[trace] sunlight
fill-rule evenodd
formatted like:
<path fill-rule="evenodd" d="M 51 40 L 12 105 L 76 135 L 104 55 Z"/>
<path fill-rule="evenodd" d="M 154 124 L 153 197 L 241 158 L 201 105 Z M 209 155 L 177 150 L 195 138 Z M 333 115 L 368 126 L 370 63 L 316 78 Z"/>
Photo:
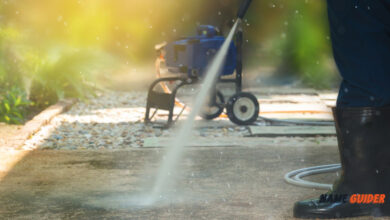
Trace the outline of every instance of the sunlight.
<path fill-rule="evenodd" d="M 33 151 L 38 149 L 40 145 L 44 140 L 50 136 L 52 132 L 56 129 L 56 125 L 50 124 L 42 127 L 38 133 L 37 133 L 24 143 L 23 146 L 17 147 L 0 147 L 0 182 L 11 172 L 15 165 L 17 165 L 21 161 L 28 155 Z"/>

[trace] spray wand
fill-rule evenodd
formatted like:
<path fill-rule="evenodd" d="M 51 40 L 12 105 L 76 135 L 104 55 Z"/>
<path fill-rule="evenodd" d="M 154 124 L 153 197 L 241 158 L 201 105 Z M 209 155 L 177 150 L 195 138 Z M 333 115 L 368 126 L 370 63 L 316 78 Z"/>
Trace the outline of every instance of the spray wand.
<path fill-rule="evenodd" d="M 247 12 L 249 8 L 251 3 L 252 3 L 252 0 L 244 0 L 241 5 L 237 15 L 240 20 L 241 20 L 245 17 L 246 13 Z"/>

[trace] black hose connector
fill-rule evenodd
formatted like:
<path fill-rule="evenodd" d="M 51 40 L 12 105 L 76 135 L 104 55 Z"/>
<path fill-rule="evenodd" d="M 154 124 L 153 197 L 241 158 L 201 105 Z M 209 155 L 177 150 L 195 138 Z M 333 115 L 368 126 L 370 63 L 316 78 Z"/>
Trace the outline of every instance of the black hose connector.
<path fill-rule="evenodd" d="M 249 8 L 251 3 L 252 3 L 252 0 L 243 0 L 243 1 L 240 7 L 238 14 L 238 18 L 242 19 L 244 18 L 246 13 Z"/>

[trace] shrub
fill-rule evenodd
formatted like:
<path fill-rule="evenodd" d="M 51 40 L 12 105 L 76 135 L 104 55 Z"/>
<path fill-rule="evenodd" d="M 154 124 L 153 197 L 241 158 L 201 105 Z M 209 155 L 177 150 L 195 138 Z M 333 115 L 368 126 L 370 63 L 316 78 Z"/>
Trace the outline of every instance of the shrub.
<path fill-rule="evenodd" d="M 43 107 L 51 104 L 62 98 L 76 98 L 85 99 L 90 95 L 94 95 L 93 75 L 93 71 L 96 71 L 99 60 L 99 56 L 92 52 L 88 51 L 72 51 L 64 52 L 60 51 L 58 54 L 52 55 L 47 59 L 43 61 L 39 69 L 33 77 L 30 93 L 30 100 L 33 101 L 35 106 L 39 107 Z"/>
<path fill-rule="evenodd" d="M 0 122 L 4 122 L 10 124 L 22 124 L 24 121 L 27 111 L 27 109 L 31 106 L 31 102 L 27 100 L 25 92 L 21 89 L 17 87 L 12 87 L 12 88 L 6 91 L 0 92 Z"/>
<path fill-rule="evenodd" d="M 331 44 L 329 34 L 325 3 L 320 1 L 289 1 L 288 3 L 291 10 L 286 19 L 286 32 L 282 35 L 283 37 L 277 45 L 281 49 L 283 58 L 281 65 L 280 72 L 292 73 L 298 75 L 306 85 L 322 89 L 331 87 L 337 79 L 336 72 L 331 59 Z"/>

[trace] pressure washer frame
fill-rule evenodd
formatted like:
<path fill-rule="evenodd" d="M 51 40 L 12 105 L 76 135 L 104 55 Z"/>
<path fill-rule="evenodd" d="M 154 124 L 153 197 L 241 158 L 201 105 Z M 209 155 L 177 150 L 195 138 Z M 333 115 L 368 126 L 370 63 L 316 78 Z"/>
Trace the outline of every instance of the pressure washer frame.
<path fill-rule="evenodd" d="M 176 97 L 178 90 L 184 86 L 191 85 L 199 83 L 200 79 L 197 77 L 179 76 L 181 77 L 170 77 L 160 78 L 154 81 L 150 87 L 148 93 L 146 110 L 145 117 L 145 123 L 149 123 L 153 119 L 156 114 L 158 110 L 164 110 L 169 111 L 168 120 L 167 126 L 169 126 L 174 122 L 173 118 L 174 114 L 175 104 Z M 236 34 L 235 39 L 235 43 L 237 52 L 236 61 L 236 73 L 234 78 L 230 79 L 223 79 L 223 76 L 220 76 L 215 86 L 215 91 L 217 90 L 216 85 L 219 83 L 232 83 L 235 85 L 236 93 L 242 92 L 242 68 L 243 70 L 242 57 L 243 33 L 242 28 L 239 28 Z M 170 94 L 166 93 L 159 92 L 155 90 L 157 86 L 161 83 L 168 83 L 174 81 L 179 82 L 175 87 Z M 176 121 L 184 111 L 185 107 L 183 107 L 182 111 L 178 116 L 175 121 Z M 153 114 L 150 114 L 153 107 L 155 110 Z M 159 47 L 158 50 L 162 50 Z"/>

